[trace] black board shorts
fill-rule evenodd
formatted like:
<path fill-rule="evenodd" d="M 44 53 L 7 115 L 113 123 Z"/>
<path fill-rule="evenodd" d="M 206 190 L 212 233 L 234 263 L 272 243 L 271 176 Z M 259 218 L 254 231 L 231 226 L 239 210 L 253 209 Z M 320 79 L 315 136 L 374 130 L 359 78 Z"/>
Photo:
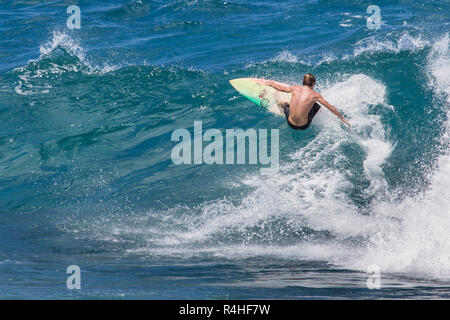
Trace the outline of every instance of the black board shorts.
<path fill-rule="evenodd" d="M 314 104 L 310 111 L 308 115 L 308 120 L 306 124 L 302 126 L 297 126 L 293 124 L 289 121 L 290 109 L 289 103 L 284 106 L 284 114 L 285 114 L 288 125 L 293 129 L 298 130 L 304 130 L 308 128 L 311 124 L 314 117 L 320 109 L 321 107 L 319 104 L 315 103 Z"/>

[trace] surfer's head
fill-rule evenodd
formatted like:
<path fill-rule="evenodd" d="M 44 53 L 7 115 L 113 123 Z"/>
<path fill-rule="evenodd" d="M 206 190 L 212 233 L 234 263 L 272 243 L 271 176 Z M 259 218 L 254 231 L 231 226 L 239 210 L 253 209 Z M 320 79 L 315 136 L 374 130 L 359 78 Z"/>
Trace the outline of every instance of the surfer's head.
<path fill-rule="evenodd" d="M 314 75 L 310 73 L 308 73 L 304 75 L 303 80 L 303 85 L 306 86 L 310 87 L 312 89 L 314 86 L 316 81 Z"/>

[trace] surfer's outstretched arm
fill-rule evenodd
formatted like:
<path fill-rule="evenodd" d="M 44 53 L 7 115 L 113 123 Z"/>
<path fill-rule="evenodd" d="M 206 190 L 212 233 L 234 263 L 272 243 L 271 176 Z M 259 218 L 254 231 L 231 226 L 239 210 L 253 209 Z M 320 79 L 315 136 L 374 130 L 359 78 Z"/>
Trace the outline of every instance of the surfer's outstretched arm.
<path fill-rule="evenodd" d="M 289 93 L 292 92 L 292 87 L 288 85 L 278 82 L 271 80 L 269 80 L 259 79 L 260 82 L 264 84 L 272 87 L 280 91 Z"/>
<path fill-rule="evenodd" d="M 318 94 L 316 100 L 322 104 L 327 108 L 334 114 L 342 120 L 345 124 L 350 125 L 350 124 L 337 109 L 333 106 L 327 101 L 323 98 L 321 94 Z"/>

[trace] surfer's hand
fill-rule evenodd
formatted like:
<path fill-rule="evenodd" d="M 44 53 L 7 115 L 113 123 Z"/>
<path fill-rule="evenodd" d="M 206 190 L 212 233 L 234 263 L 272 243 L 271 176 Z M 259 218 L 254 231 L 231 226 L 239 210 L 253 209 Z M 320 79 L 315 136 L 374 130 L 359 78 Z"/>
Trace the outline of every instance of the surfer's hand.
<path fill-rule="evenodd" d="M 347 125 L 350 127 L 351 127 L 351 125 L 349 121 L 344 118 L 342 118 L 342 121 Z"/>

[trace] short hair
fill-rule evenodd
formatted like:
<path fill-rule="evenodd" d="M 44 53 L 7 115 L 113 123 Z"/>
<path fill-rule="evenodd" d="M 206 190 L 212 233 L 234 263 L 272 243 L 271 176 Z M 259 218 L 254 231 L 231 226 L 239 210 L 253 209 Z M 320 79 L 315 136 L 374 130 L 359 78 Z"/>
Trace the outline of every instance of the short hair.
<path fill-rule="evenodd" d="M 303 85 L 311 87 L 315 84 L 316 80 L 313 74 L 309 73 L 308 73 L 304 75 L 303 80 Z"/>

